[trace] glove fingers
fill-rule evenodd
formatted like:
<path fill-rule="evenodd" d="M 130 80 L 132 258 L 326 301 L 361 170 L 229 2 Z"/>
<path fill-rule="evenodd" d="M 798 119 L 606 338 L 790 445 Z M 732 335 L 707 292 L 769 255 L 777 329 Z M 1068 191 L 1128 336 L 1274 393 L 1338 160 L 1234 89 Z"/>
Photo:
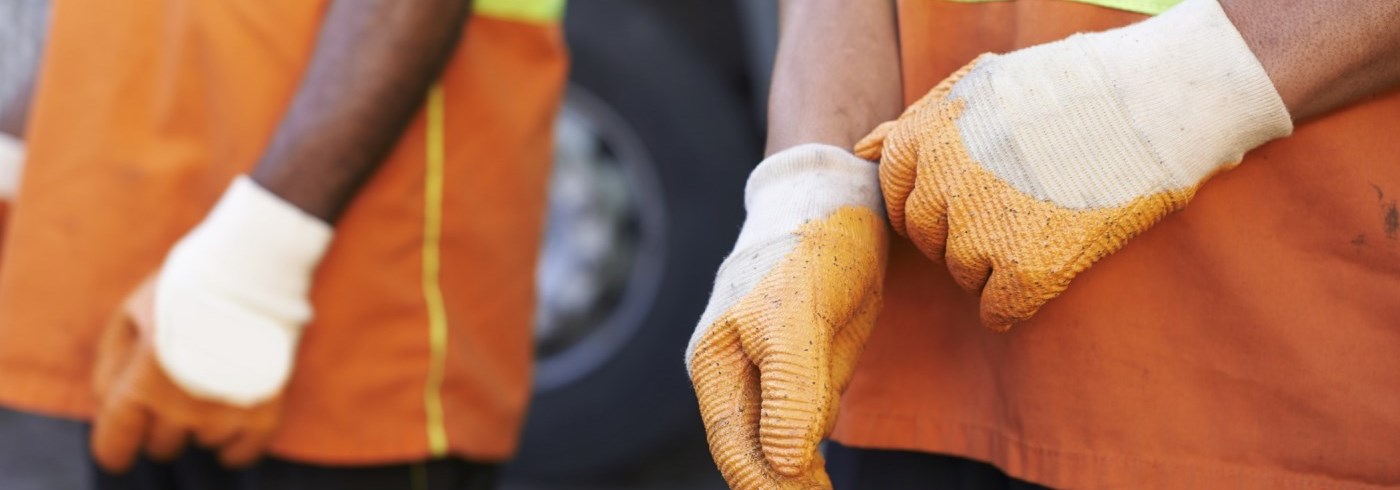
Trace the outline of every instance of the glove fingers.
<path fill-rule="evenodd" d="M 734 488 L 739 490 L 767 488 L 767 482 L 772 481 L 772 475 L 766 474 L 767 465 L 763 460 L 758 434 L 760 400 L 757 368 L 743 354 L 737 332 L 725 324 L 723 319 L 701 339 L 691 363 L 692 378 L 711 452 L 718 467 L 725 478 Z"/>
<path fill-rule="evenodd" d="M 221 465 L 228 468 L 245 468 L 256 462 L 263 454 L 273 435 L 273 431 L 253 430 L 237 432 L 227 443 L 219 449 L 219 460 Z"/>
<path fill-rule="evenodd" d="M 921 185 L 913 188 L 907 199 L 906 209 L 908 224 L 906 235 L 925 256 L 936 262 L 944 259 L 949 231 L 949 221 L 947 201 L 941 189 L 934 185 Z"/>
<path fill-rule="evenodd" d="M 187 430 L 164 419 L 154 418 L 149 425 L 145 443 L 146 453 L 152 460 L 159 462 L 168 462 L 174 460 L 183 450 L 188 438 Z"/>
<path fill-rule="evenodd" d="M 886 206 L 886 213 L 891 227 L 902 236 L 908 236 L 906 212 L 907 201 L 915 186 L 917 175 L 918 151 L 915 145 L 917 140 L 913 138 L 908 127 L 901 127 L 896 135 L 885 140 L 888 144 L 878 167 L 882 193 Z M 902 123 L 885 123 L 888 124 L 904 124 Z"/>
<path fill-rule="evenodd" d="M 222 413 L 210 414 L 209 419 L 198 427 L 195 432 L 196 439 L 201 446 L 209 448 L 221 447 L 228 444 L 240 435 L 240 428 L 237 424 L 238 417 Z"/>
<path fill-rule="evenodd" d="M 815 466 L 807 468 L 805 473 L 792 478 L 776 473 L 766 459 L 760 443 L 759 431 L 761 408 L 759 370 L 741 351 L 737 334 L 728 328 L 717 328 L 702 340 L 692 365 L 692 373 L 711 452 L 717 465 L 728 484 L 736 490 L 809 489 L 830 489 L 831 485 L 823 467 Z M 821 465 L 820 455 L 816 455 L 816 464 Z"/>
<path fill-rule="evenodd" d="M 879 160 L 881 185 L 890 226 L 902 236 L 909 236 L 906 218 L 906 201 L 915 187 L 919 158 L 920 142 L 931 138 L 926 133 L 934 126 L 928 118 L 940 116 L 940 106 L 946 104 L 948 95 L 957 82 L 990 55 L 983 55 L 958 70 L 942 81 L 917 101 L 909 106 L 897 120 L 883 123 L 856 144 L 855 154 L 867 160 Z"/>
<path fill-rule="evenodd" d="M 982 294 L 988 281 L 989 277 L 992 273 L 990 259 L 984 254 L 974 249 L 953 246 L 948 249 L 945 258 L 949 272 L 953 278 L 964 290 L 976 294 Z"/>
<path fill-rule="evenodd" d="M 980 306 L 981 321 L 985 327 L 999 332 L 1008 330 L 1016 324 L 1033 316 L 1043 304 L 1064 290 L 1066 285 L 1055 285 L 1057 281 L 1049 277 L 1036 279 L 1026 277 L 1011 268 L 998 268 L 992 272 L 981 293 Z"/>
<path fill-rule="evenodd" d="M 1016 245 L 1004 241 L 1014 235 L 995 231 L 987 223 L 988 217 L 979 215 L 976 198 L 963 195 L 957 201 L 949 202 L 940 187 L 938 197 L 929 197 L 930 207 L 937 205 L 936 210 L 930 211 L 924 222 L 937 224 L 919 228 L 929 234 L 927 241 L 915 240 L 919 248 L 933 261 L 941 256 L 954 280 L 966 291 L 979 295 L 992 272 L 991 251 L 994 247 L 1004 247 Z M 976 183 L 958 182 L 944 182 L 943 185 L 959 189 L 974 187 Z M 944 171 L 947 180 L 960 180 L 960 175 L 955 171 Z M 965 165 L 977 165 L 967 161 Z M 948 155 L 950 159 L 958 155 Z"/>
<path fill-rule="evenodd" d="M 105 399 L 111 392 L 113 387 L 132 363 L 135 353 L 137 338 L 137 330 L 125 313 L 120 311 L 104 328 L 99 340 L 94 369 L 93 387 L 98 399 Z"/>
<path fill-rule="evenodd" d="M 768 333 L 769 345 L 759 361 L 759 372 L 762 403 L 762 416 L 759 422 L 760 439 L 765 457 L 777 472 L 786 476 L 797 476 L 807 469 L 823 436 L 830 403 L 828 396 L 831 388 L 830 369 L 826 361 L 829 357 L 829 335 L 803 332 L 807 330 L 830 330 L 829 326 L 819 324 L 825 321 L 813 315 L 808 321 L 789 323 Z M 774 339 L 785 334 L 790 335 L 786 338 Z"/>
<path fill-rule="evenodd" d="M 841 396 L 849 385 L 868 337 L 872 330 L 882 305 L 881 293 L 877 289 L 870 294 L 852 319 L 838 331 L 833 341 L 831 363 L 832 382 L 828 400 L 829 406 L 826 419 L 823 424 L 823 434 L 830 434 L 834 429 L 838 414 Z"/>
<path fill-rule="evenodd" d="M 853 149 L 853 153 L 857 156 L 864 159 L 872 161 L 878 161 L 882 160 L 883 146 L 891 130 L 898 124 L 898 120 L 883 122 L 856 143 Z"/>
<path fill-rule="evenodd" d="M 847 386 L 853 374 L 867 340 L 882 307 L 882 295 L 877 289 L 868 295 L 857 312 L 846 325 L 839 329 L 833 341 L 831 363 L 832 386 L 837 399 Z"/>
<path fill-rule="evenodd" d="M 119 401 L 112 404 L 104 406 L 94 421 L 91 439 L 91 452 L 99 467 L 110 473 L 123 473 L 130 469 L 139 454 L 143 442 L 143 438 L 148 432 L 147 428 L 151 421 L 149 413 L 134 403 Z"/>

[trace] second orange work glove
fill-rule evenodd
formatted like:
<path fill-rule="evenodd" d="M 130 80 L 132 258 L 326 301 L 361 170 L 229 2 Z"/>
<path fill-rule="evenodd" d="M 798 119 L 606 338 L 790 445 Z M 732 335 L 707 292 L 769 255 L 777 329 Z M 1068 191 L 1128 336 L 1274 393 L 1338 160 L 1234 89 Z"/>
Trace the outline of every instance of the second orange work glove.
<path fill-rule="evenodd" d="M 121 472 L 131 467 L 142 452 L 156 461 L 168 461 L 179 455 L 191 440 L 216 451 L 222 464 L 231 467 L 245 466 L 256 459 L 270 440 L 278 421 L 280 400 L 276 398 L 247 407 L 238 407 L 194 397 L 175 384 L 157 362 L 151 338 L 154 321 L 154 295 L 149 281 L 129 298 L 121 311 L 106 328 L 99 346 L 95 385 L 101 404 L 94 426 L 92 448 L 98 464 L 107 471 Z"/>
<path fill-rule="evenodd" d="M 879 197 L 877 167 L 837 147 L 812 144 L 791 148 L 768 157 L 751 175 L 746 188 L 747 218 L 733 251 L 720 267 L 712 296 L 687 349 L 686 362 L 696 392 L 712 455 L 728 484 L 739 490 L 831 488 L 817 445 L 833 427 L 840 396 L 848 382 L 880 308 L 886 249 L 886 229 Z"/>
<path fill-rule="evenodd" d="M 140 286 L 108 328 L 99 347 L 95 384 L 100 405 L 93 423 L 91 450 L 100 468 L 117 474 L 128 470 L 142 452 L 157 460 L 173 458 L 191 441 L 216 452 L 224 466 L 237 467 L 255 462 L 272 439 L 277 423 L 282 391 L 290 376 L 302 328 L 312 317 L 309 294 L 313 273 L 329 246 L 333 229 L 245 177 L 238 177 L 207 217 L 173 247 L 155 277 Z"/>
<path fill-rule="evenodd" d="M 1239 162 L 1246 151 L 1291 132 L 1291 119 L 1263 67 L 1215 0 L 1187 0 L 1162 15 L 1125 28 L 1080 35 L 1002 55 L 983 55 L 945 80 L 893 122 L 883 124 L 856 146 L 858 155 L 880 161 L 881 182 L 891 226 L 914 243 L 930 260 L 943 261 L 962 288 L 980 294 L 981 319 L 985 326 L 1001 331 L 1031 317 L 1042 305 L 1065 290 L 1075 276 L 1172 212 L 1183 208 L 1199 186 L 1212 175 Z"/>

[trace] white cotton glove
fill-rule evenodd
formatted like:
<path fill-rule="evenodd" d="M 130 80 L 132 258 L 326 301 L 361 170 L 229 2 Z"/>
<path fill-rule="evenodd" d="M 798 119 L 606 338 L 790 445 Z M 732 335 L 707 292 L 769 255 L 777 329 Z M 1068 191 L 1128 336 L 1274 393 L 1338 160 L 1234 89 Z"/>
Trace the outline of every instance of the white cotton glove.
<path fill-rule="evenodd" d="M 172 248 L 156 278 L 154 294 L 154 343 L 157 361 L 175 384 L 196 397 L 242 407 L 255 405 L 279 394 L 289 377 L 301 330 L 313 315 L 308 295 L 314 271 L 327 250 L 333 234 L 332 227 L 269 192 L 245 176 L 238 177 L 205 219 Z"/>
<path fill-rule="evenodd" d="M 26 154 L 25 145 L 22 141 L 4 133 L 0 133 L 0 201 L 8 201 L 13 199 L 17 191 L 21 172 Z"/>
<path fill-rule="evenodd" d="M 735 489 L 830 488 L 817 446 L 834 424 L 837 405 L 879 311 L 886 250 L 886 233 L 875 165 L 835 146 L 811 144 L 787 149 L 764 160 L 751 175 L 746 190 L 747 218 L 734 249 L 719 270 L 712 296 L 687 349 L 686 362 L 699 402 L 713 458 L 730 485 Z"/>

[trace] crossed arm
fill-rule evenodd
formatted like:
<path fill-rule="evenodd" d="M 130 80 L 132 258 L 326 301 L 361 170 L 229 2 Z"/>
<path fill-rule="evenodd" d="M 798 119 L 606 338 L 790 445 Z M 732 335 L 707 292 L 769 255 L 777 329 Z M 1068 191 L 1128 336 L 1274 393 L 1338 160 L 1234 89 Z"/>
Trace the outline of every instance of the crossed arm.
<path fill-rule="evenodd" d="M 879 122 L 895 118 L 902 107 L 898 49 L 893 1 L 885 0 L 783 0 L 781 14 L 780 46 L 774 68 L 769 120 L 768 154 L 801 143 L 817 142 L 849 147 Z M 1294 119 L 1302 120 L 1345 106 L 1400 85 L 1400 2 L 1379 2 L 1368 0 L 1323 0 L 1288 2 L 1265 0 L 1219 0 L 1223 7 L 1265 68 Z"/>

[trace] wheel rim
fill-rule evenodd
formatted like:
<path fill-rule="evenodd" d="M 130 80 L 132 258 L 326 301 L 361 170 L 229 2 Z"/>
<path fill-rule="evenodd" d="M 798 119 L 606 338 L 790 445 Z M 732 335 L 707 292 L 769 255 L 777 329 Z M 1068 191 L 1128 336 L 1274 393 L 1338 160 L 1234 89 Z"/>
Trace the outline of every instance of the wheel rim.
<path fill-rule="evenodd" d="M 560 388 L 588 375 L 619 353 L 637 333 L 650 310 L 664 272 L 666 209 L 652 158 L 634 129 L 603 100 L 580 86 L 569 85 L 555 128 L 555 157 L 549 195 L 549 215 L 537 273 L 537 303 L 535 319 L 535 392 L 544 392 Z"/>

